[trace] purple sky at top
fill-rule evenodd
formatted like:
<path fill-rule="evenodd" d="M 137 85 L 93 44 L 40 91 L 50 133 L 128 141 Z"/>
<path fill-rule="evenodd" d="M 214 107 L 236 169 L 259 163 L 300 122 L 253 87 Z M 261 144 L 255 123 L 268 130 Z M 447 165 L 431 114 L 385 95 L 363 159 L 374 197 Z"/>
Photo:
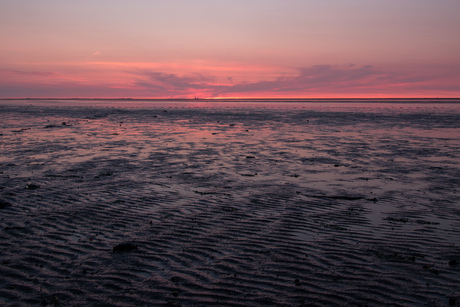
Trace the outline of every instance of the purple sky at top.
<path fill-rule="evenodd" d="M 210 0 L 170 0 L 166 1 L 138 0 L 125 1 L 117 0 L 0 0 L 0 97 L 142 97 L 163 98 L 218 97 L 460 97 L 460 0 L 383 0 L 234 0 L 230 1 Z"/>

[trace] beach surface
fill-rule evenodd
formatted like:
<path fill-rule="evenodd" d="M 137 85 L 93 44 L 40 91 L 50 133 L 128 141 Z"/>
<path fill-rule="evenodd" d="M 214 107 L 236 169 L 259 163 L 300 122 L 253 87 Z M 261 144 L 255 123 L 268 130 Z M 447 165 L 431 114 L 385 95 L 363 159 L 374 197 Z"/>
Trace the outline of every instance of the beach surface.
<path fill-rule="evenodd" d="M 81 101 L 5 101 L 0 102 L 0 304 L 4 306 L 48 305 L 53 306 L 309 306 L 339 305 L 360 306 L 460 306 L 460 103 L 382 102 L 220 102 L 198 101 L 173 102 Z"/>

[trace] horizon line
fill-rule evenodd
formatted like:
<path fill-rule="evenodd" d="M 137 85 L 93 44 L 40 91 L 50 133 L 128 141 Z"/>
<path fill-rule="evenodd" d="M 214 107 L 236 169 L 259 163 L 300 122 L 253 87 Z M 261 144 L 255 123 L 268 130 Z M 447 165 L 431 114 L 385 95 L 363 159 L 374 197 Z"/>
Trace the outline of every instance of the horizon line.
<path fill-rule="evenodd" d="M 197 97 L 193 98 L 144 98 L 122 97 L 105 98 L 97 97 L 67 97 L 63 98 L 51 97 L 25 97 L 1 98 L 0 96 L 0 100 L 122 100 L 145 101 L 155 100 L 180 101 L 186 100 L 197 101 L 239 100 L 352 100 L 390 100 L 394 99 L 401 100 L 460 100 L 460 97 L 383 97 L 342 97 L 338 98 L 336 97 L 262 97 L 229 97 L 207 98 L 201 98 Z"/>

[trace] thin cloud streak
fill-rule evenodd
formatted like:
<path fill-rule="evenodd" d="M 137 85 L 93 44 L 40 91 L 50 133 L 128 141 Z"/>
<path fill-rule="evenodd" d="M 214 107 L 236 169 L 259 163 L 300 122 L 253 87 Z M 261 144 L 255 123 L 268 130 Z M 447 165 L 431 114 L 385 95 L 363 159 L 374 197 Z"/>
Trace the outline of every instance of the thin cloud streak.
<path fill-rule="evenodd" d="M 335 65 L 317 65 L 309 67 L 297 69 L 298 73 L 294 76 L 280 77 L 270 80 L 263 80 L 255 82 L 230 82 L 231 77 L 227 77 L 220 82 L 218 77 L 199 74 L 180 76 L 176 74 L 168 74 L 144 70 L 138 72 L 139 77 L 143 77 L 143 81 L 137 81 L 136 85 L 150 90 L 152 94 L 172 96 L 189 96 L 196 92 L 204 93 L 210 97 L 227 97 L 238 96 L 242 97 L 263 96 L 290 96 L 307 97 L 312 93 L 343 93 L 359 95 L 361 93 L 386 93 L 399 88 L 422 91 L 435 90 L 440 87 L 440 76 L 433 76 L 391 71 L 369 65 L 362 66 L 350 65 L 343 66 Z M 444 91 L 459 91 L 460 87 L 453 82 L 441 86 Z"/>
<path fill-rule="evenodd" d="M 44 77 L 54 77 L 59 75 L 59 74 L 52 72 L 31 71 L 9 70 L 0 70 L 0 74 L 4 74 L 21 75 L 25 76 Z"/>
<path fill-rule="evenodd" d="M 456 71 L 458 67 L 428 67 L 423 70 L 415 70 L 408 68 L 387 68 L 368 65 L 316 65 L 298 68 L 289 72 L 279 72 L 276 78 L 276 72 L 266 75 L 264 79 L 251 80 L 251 76 L 242 79 L 237 66 L 233 71 L 222 74 L 206 70 L 180 74 L 173 71 L 142 68 L 101 70 L 85 69 L 54 72 L 1 69 L 0 92 L 1 97 L 89 97 L 112 98 L 122 97 L 143 98 L 189 98 L 198 97 L 203 98 L 246 97 L 271 97 L 275 98 L 288 97 L 434 97 L 442 96 L 455 97 L 460 90 L 460 74 Z M 85 75 L 89 78 L 80 78 Z"/>

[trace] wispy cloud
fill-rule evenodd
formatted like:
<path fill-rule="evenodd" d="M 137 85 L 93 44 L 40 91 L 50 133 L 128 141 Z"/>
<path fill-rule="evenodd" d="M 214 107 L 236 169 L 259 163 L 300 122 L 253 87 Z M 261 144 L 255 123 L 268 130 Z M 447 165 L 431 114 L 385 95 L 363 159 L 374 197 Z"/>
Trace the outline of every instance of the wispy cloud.
<path fill-rule="evenodd" d="M 359 66 L 351 65 L 319 65 L 297 69 L 297 75 L 277 77 L 271 80 L 264 80 L 253 82 L 234 82 L 231 76 L 224 78 L 199 74 L 186 75 L 182 76 L 175 74 L 167 74 L 160 72 L 145 70 L 140 70 L 136 72 L 139 79 L 135 84 L 160 94 L 184 96 L 199 91 L 203 92 L 210 96 L 238 96 L 271 95 L 278 96 L 307 95 L 311 93 L 338 93 L 342 92 L 349 93 L 362 91 L 367 92 L 383 90 L 393 87 L 409 86 L 415 87 L 430 80 L 429 76 L 416 76 L 406 73 L 385 70 L 371 65 Z"/>
<path fill-rule="evenodd" d="M 158 72 L 148 71 L 142 71 L 143 74 L 148 77 L 147 84 L 153 85 L 159 87 L 172 91 L 177 91 L 193 89 L 200 89 L 208 87 L 210 83 L 214 81 L 216 77 L 210 76 L 206 76 L 197 73 L 189 75 L 183 76 L 179 76 L 175 74 L 170 74 Z"/>
<path fill-rule="evenodd" d="M 196 92 L 209 91 L 212 93 L 215 89 L 215 85 L 212 84 L 216 80 L 216 76 L 208 76 L 196 73 L 188 75 L 180 76 L 176 74 L 171 74 L 146 70 L 138 70 L 136 73 L 139 79 L 134 82 L 135 85 L 148 89 L 153 94 L 160 96 L 186 96 Z"/>
<path fill-rule="evenodd" d="M 58 75 L 59 74 L 52 72 L 34 71 L 30 71 L 12 70 L 0 70 L 0 73 L 3 74 L 8 74 L 28 76 L 43 77 L 53 77 Z"/>
<path fill-rule="evenodd" d="M 0 95 L 4 97 L 67 97 L 141 97 L 164 98 L 189 98 L 198 96 L 202 98 L 223 97 L 394 97 L 418 97 L 437 96 L 456 97 L 460 91 L 460 76 L 458 67 L 428 67 L 423 70 L 416 70 L 365 65 L 351 65 L 319 65 L 294 69 L 291 73 L 281 72 L 276 77 L 276 71 L 272 71 L 255 81 L 247 81 L 252 75 L 245 80 L 237 67 L 232 71 L 219 74 L 214 71 L 203 70 L 198 73 L 177 73 L 161 69 L 120 68 L 108 70 L 102 69 L 98 70 L 82 69 L 76 73 L 72 70 L 59 72 L 29 70 L 16 70 L 6 69 L 0 70 Z"/>

